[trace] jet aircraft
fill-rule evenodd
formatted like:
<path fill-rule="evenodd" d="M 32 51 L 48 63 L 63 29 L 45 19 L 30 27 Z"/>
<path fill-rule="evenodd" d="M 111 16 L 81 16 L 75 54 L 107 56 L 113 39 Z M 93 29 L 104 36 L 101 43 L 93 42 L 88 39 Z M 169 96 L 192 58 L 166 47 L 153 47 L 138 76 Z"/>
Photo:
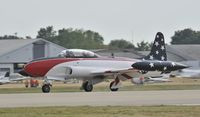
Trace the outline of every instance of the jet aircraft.
<path fill-rule="evenodd" d="M 159 76 L 147 77 L 145 80 L 145 82 L 150 83 L 156 83 L 167 82 L 171 82 L 170 78 L 169 80 L 170 76 L 169 74 L 166 74 Z"/>
<path fill-rule="evenodd" d="M 67 79 L 76 78 L 83 81 L 82 86 L 85 91 L 89 92 L 93 90 L 93 85 L 101 82 L 108 78 L 114 79 L 110 84 L 110 91 L 118 91 L 120 84 L 120 82 L 129 79 L 134 83 L 141 82 L 142 77 L 154 76 L 154 74 L 158 75 L 169 73 L 172 71 L 183 69 L 188 67 L 182 64 L 173 62 L 171 61 L 167 61 L 167 58 L 164 37 L 160 31 L 156 35 L 153 45 L 150 52 L 147 56 L 142 59 L 135 59 L 120 57 L 104 57 L 90 51 L 78 49 L 70 49 L 62 51 L 59 55 L 59 57 L 51 58 L 45 58 L 34 60 L 26 64 L 20 74 L 33 77 L 43 77 L 45 80 L 44 84 L 42 87 L 42 92 L 46 93 L 50 92 L 51 85 L 50 81 L 55 80 L 63 81 Z"/>
<path fill-rule="evenodd" d="M 179 77 L 186 78 L 192 78 L 196 79 L 200 78 L 200 69 L 199 68 L 193 69 L 195 68 L 191 69 L 187 69 L 179 70 L 177 74 L 175 74 Z"/>
<path fill-rule="evenodd" d="M 0 78 L 0 85 L 7 84 L 12 82 L 19 81 L 26 79 L 28 78 L 17 75 L 10 75 L 10 72 L 6 72 L 5 75 L 1 75 Z"/>

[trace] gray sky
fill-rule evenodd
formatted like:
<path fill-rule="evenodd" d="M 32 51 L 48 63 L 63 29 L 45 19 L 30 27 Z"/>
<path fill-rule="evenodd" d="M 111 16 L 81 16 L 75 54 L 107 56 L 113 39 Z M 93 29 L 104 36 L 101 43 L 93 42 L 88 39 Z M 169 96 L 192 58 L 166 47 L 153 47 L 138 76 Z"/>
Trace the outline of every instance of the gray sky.
<path fill-rule="evenodd" d="M 176 30 L 181 30 L 185 28 L 191 28 L 195 30 L 200 30 L 200 0 L 0 0 L 0 35 L 11 34 L 18 33 L 18 36 L 29 36 L 35 37 L 38 31 L 41 27 L 45 27 L 51 25 L 57 30 L 63 28 L 78 28 L 89 29 L 100 33 L 104 38 L 106 43 L 113 39 L 120 39 L 122 38 L 135 43 L 143 40 L 151 42 L 154 38 L 156 32 L 160 31 L 164 33 L 167 44 L 171 41 L 171 38 Z"/>

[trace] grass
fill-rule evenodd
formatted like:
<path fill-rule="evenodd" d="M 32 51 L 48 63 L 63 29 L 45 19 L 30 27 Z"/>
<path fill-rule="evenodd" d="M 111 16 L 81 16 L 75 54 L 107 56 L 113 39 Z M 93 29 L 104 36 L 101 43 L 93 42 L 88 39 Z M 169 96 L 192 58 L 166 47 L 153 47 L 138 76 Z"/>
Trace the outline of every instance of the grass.
<path fill-rule="evenodd" d="M 152 84 L 148 85 L 128 85 L 124 86 L 119 89 L 121 91 L 143 91 L 160 90 L 200 90 L 200 84 L 167 84 L 164 85 L 160 84 L 161 85 L 155 84 Z M 19 87 L 15 88 L 16 87 L 12 88 L 0 88 L 0 94 L 17 93 L 41 93 L 41 87 L 37 88 L 29 88 Z M 84 90 L 80 90 L 80 86 L 68 86 L 67 84 L 64 86 L 55 86 L 51 88 L 51 92 L 81 92 Z M 95 86 L 94 89 L 95 92 L 104 91 L 110 91 L 108 87 L 108 86 L 101 85 L 99 86 Z"/>
<path fill-rule="evenodd" d="M 160 105 L 162 106 L 114 106 L 96 107 L 88 106 L 68 107 L 39 107 L 19 108 L 0 108 L 0 117 L 200 117 L 200 106 L 164 106 Z"/>

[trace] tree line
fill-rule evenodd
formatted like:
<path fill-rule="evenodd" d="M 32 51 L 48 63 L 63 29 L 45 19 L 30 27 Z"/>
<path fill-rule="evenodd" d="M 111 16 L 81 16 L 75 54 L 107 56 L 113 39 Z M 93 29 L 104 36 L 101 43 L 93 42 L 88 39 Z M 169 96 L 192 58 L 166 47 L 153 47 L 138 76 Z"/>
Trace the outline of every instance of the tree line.
<path fill-rule="evenodd" d="M 172 39 L 171 44 L 200 44 L 200 31 L 196 31 L 191 29 L 192 28 L 185 28 L 187 29 L 175 31 L 175 34 L 171 37 Z"/>
<path fill-rule="evenodd" d="M 92 49 L 108 48 L 113 49 L 133 49 L 141 51 L 149 51 L 152 45 L 152 41 L 151 43 L 144 41 L 139 42 L 135 45 L 129 41 L 128 41 L 124 39 L 117 39 L 111 40 L 109 44 L 107 45 L 104 44 L 104 38 L 97 32 L 89 30 L 79 29 L 67 28 L 66 30 L 65 28 L 58 30 L 59 31 L 54 30 L 53 26 L 48 26 L 44 28 L 40 28 L 37 34 L 36 38 L 42 38 L 46 40 L 57 44 L 62 46 L 66 48 L 73 48 Z M 175 31 L 175 33 L 171 38 L 171 44 L 200 44 L 200 31 L 195 31 L 189 28 L 187 28 L 187 29 Z M 29 36 L 23 37 L 18 37 L 16 33 L 15 35 L 8 35 L 0 36 L 0 39 L 33 39 Z"/>
<path fill-rule="evenodd" d="M 64 28 L 57 31 L 56 32 L 53 28 L 53 26 L 49 26 L 45 28 L 41 28 L 38 32 L 37 38 L 42 38 L 57 44 L 62 46 L 66 48 L 76 48 L 91 49 L 95 49 L 102 48 L 104 47 L 103 43 L 104 39 L 98 32 L 95 32 L 90 30 L 76 29 L 70 28 L 66 29 Z"/>

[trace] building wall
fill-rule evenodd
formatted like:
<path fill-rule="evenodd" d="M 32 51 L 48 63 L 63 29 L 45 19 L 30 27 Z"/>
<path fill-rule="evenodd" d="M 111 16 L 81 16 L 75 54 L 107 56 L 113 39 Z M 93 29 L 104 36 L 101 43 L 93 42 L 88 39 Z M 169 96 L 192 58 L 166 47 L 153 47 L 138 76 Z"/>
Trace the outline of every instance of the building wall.
<path fill-rule="evenodd" d="M 46 53 L 46 57 L 54 57 L 58 56 L 59 53 L 63 50 L 65 50 L 65 48 L 63 48 L 54 44 L 47 44 L 46 48 L 49 48 L 45 51 L 48 51 Z"/>
<path fill-rule="evenodd" d="M 136 58 L 140 58 L 140 56 L 132 53 L 131 52 L 98 52 L 96 53 L 102 56 L 105 56 L 112 57 L 112 54 L 113 53 L 114 56 L 117 57 L 121 57 L 134 58 L 132 59 Z"/>
<path fill-rule="evenodd" d="M 12 73 L 14 72 L 13 65 L 14 64 L 0 64 L 0 74 L 2 74 L 9 71 Z"/>

